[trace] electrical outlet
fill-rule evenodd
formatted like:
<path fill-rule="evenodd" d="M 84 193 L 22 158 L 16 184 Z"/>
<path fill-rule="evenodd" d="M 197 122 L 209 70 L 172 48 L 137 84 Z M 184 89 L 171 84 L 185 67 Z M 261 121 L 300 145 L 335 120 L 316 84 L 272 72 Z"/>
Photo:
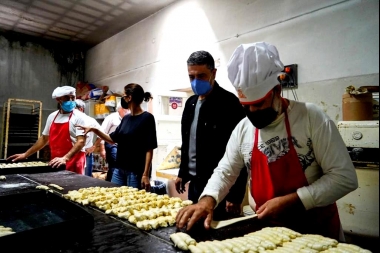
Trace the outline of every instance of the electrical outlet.
<path fill-rule="evenodd" d="M 288 89 L 297 88 L 298 86 L 298 69 L 297 64 L 290 64 L 292 65 L 288 65 L 284 66 L 284 70 L 278 75 L 278 78 L 277 78 L 281 85 L 283 89 L 285 89 L 290 88 Z"/>

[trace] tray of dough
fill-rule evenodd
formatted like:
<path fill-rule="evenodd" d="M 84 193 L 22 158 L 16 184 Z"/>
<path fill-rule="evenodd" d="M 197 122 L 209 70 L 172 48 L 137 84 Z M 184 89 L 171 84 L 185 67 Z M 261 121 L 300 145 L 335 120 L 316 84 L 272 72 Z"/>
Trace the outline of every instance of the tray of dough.
<path fill-rule="evenodd" d="M 0 198 L 0 247 L 6 249 L 11 249 L 15 250 L 20 247 L 35 248 L 42 248 L 48 244 L 67 243 L 72 239 L 85 237 L 94 227 L 94 220 L 93 216 L 80 206 L 67 200 L 56 194 L 41 190 L 33 190 L 33 191 L 2 196 Z"/>
<path fill-rule="evenodd" d="M 42 161 L 40 160 L 36 161 L 18 162 L 14 162 L 8 161 L 4 159 L 0 159 L 0 175 L 15 174 L 27 174 L 36 173 L 53 172 L 63 170 L 65 170 L 65 166 L 61 166 L 58 168 L 52 168 L 52 167 L 48 165 L 48 161 Z"/>

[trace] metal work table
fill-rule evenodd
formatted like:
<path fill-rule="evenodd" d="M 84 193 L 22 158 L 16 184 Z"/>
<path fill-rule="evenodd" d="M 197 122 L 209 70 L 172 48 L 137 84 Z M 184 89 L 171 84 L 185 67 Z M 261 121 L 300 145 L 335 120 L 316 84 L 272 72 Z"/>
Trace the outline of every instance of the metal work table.
<path fill-rule="evenodd" d="M 140 230 L 134 225 L 125 220 L 105 214 L 101 211 L 89 206 L 82 207 L 86 210 L 94 217 L 94 229 L 86 234 L 69 240 L 65 238 L 60 239 L 59 243 L 55 242 L 51 244 L 46 242 L 38 248 L 38 252 L 161 252 L 180 252 L 172 243 L 169 238 L 170 234 L 177 232 L 176 227 L 159 228 L 158 230 L 145 231 Z M 7 175 L 7 181 L 0 181 L 0 196 L 11 194 L 27 192 L 35 189 L 38 184 L 47 185 L 53 183 L 63 187 L 62 194 L 66 194 L 68 191 L 95 186 L 104 187 L 115 187 L 116 185 L 109 182 L 85 176 L 80 175 L 67 171 L 60 171 L 58 172 L 31 174 L 19 174 Z M 220 240 L 240 236 L 260 229 L 266 225 L 257 220 L 251 221 L 243 221 L 222 229 L 205 231 L 202 223 L 196 224 L 192 230 L 188 232 L 195 240 L 200 241 L 211 240 L 215 239 Z"/>

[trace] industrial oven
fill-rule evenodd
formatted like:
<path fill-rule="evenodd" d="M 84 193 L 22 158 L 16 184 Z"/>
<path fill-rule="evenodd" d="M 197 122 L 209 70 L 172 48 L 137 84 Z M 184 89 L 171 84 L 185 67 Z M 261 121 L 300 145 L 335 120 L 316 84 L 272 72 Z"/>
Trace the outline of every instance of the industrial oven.
<path fill-rule="evenodd" d="M 359 184 L 358 189 L 348 194 L 337 202 L 340 216 L 344 232 L 349 234 L 367 237 L 379 237 L 379 147 L 379 120 L 372 120 L 370 121 L 342 121 L 338 122 L 338 129 L 346 145 L 349 152 L 357 173 Z"/>

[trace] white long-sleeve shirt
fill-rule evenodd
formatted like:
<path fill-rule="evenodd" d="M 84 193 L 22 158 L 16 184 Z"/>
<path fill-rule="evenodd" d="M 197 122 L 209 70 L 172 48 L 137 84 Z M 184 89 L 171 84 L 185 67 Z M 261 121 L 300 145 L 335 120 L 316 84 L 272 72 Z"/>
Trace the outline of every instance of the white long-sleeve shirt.
<path fill-rule="evenodd" d="M 313 104 L 291 101 L 288 110 L 288 114 L 293 142 L 300 162 L 304 170 L 309 185 L 298 189 L 297 193 L 307 211 L 312 208 L 325 206 L 333 203 L 358 187 L 356 172 L 345 145 L 335 124 L 320 108 Z M 207 195 L 212 197 L 219 203 L 226 195 L 238 176 L 241 168 L 246 165 L 250 176 L 251 153 L 253 148 L 255 128 L 246 117 L 236 127 L 230 137 L 224 156 L 221 160 L 200 197 Z M 285 124 L 285 115 L 281 114 L 279 118 L 263 129 L 259 131 L 258 148 L 268 157 L 268 163 L 274 162 L 290 151 L 287 142 L 287 134 Z M 255 203 L 250 194 L 249 199 L 251 207 L 255 210 Z"/>

